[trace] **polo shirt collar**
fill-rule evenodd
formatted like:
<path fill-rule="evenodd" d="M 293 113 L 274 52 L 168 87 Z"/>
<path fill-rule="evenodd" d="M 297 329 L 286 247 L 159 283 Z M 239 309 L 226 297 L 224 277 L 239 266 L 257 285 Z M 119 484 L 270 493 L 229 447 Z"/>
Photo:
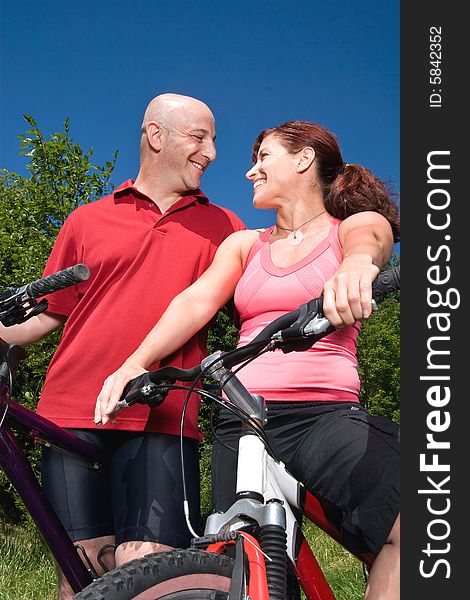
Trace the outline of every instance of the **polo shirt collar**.
<path fill-rule="evenodd" d="M 209 202 L 208 198 L 201 190 L 197 189 L 187 193 L 170 207 L 167 212 L 171 212 L 185 207 L 197 201 L 207 204 Z M 132 195 L 148 201 L 154 201 L 145 194 L 139 191 L 134 185 L 134 180 L 128 179 L 113 191 L 112 196 L 117 203 L 122 196 L 131 194 Z"/>

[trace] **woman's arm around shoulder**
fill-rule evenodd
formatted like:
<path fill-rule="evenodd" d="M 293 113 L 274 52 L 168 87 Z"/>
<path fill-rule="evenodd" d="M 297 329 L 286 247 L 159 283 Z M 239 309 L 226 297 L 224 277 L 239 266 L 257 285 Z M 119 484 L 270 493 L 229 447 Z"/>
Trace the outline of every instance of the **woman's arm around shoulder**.
<path fill-rule="evenodd" d="M 382 267 L 387 263 L 390 258 L 393 246 L 393 236 L 390 224 L 382 215 L 371 211 L 366 211 L 350 216 L 341 223 L 339 229 L 339 236 L 343 251 L 343 260 L 335 274 L 326 283 L 324 287 L 324 313 L 335 327 L 351 325 L 356 321 L 367 317 L 371 314 L 372 288 L 372 283 Z"/>

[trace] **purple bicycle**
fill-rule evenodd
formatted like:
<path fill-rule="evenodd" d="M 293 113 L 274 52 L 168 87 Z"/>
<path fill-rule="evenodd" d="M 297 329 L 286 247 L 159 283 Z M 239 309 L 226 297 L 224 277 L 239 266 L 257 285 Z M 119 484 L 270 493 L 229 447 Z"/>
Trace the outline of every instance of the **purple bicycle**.
<path fill-rule="evenodd" d="M 22 347 L 8 344 L 0 339 L 0 465 L 15 488 L 28 510 L 61 569 L 75 592 L 79 592 L 97 577 L 92 565 L 80 548 L 71 541 L 46 497 L 37 479 L 14 431 L 21 431 L 32 437 L 36 442 L 56 447 L 62 451 L 72 453 L 82 459 L 93 469 L 102 470 L 106 463 L 106 456 L 95 446 L 82 440 L 46 419 L 15 402 L 11 396 L 12 374 L 26 354 Z M 86 265 L 76 265 L 18 288 L 11 288 L 0 294 L 0 321 L 7 326 L 18 324 L 47 309 L 47 299 L 36 299 L 85 280 L 90 276 Z"/>

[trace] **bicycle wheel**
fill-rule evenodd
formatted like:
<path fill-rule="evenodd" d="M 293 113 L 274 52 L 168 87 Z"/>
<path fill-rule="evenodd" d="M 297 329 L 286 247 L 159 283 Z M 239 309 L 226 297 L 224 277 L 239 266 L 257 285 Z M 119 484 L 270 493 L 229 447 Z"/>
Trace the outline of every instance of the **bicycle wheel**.
<path fill-rule="evenodd" d="M 168 552 L 155 553 L 133 561 L 113 570 L 96 580 L 75 596 L 75 600 L 228 600 L 234 560 L 224 556 L 199 550 L 176 550 Z"/>

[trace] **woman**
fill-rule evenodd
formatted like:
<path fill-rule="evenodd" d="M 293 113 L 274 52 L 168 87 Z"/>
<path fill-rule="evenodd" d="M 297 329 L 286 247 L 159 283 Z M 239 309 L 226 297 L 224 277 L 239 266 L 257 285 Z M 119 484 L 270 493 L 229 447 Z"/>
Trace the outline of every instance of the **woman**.
<path fill-rule="evenodd" d="M 367 600 L 399 598 L 399 500 L 398 427 L 387 420 L 370 417 L 358 402 L 359 382 L 356 357 L 356 341 L 360 320 L 371 315 L 371 283 L 389 259 L 394 239 L 399 235 L 398 212 L 383 185 L 364 167 L 344 164 L 336 138 L 324 128 L 308 122 L 292 121 L 260 133 L 253 147 L 253 166 L 246 175 L 253 183 L 255 208 L 277 210 L 276 225 L 265 231 L 243 231 L 234 233 L 221 245 L 211 266 L 194 284 L 176 298 L 136 352 L 105 383 L 97 401 L 95 422 L 108 421 L 127 381 L 145 371 L 151 365 L 172 353 L 209 321 L 217 311 L 234 295 L 241 322 L 240 345 L 248 343 L 266 324 L 282 314 L 323 293 L 325 314 L 337 329 L 307 352 L 266 353 L 237 374 L 251 392 L 263 394 L 268 403 L 270 417 L 267 428 L 272 444 L 289 470 L 321 499 L 327 513 L 343 535 L 345 545 L 354 551 L 373 552 L 376 556 L 365 591 Z M 237 459 L 224 444 L 235 445 L 240 423 L 223 411 L 217 429 L 222 443 L 215 443 L 213 459 L 215 509 L 225 510 L 233 499 L 234 485 L 227 463 Z"/>

